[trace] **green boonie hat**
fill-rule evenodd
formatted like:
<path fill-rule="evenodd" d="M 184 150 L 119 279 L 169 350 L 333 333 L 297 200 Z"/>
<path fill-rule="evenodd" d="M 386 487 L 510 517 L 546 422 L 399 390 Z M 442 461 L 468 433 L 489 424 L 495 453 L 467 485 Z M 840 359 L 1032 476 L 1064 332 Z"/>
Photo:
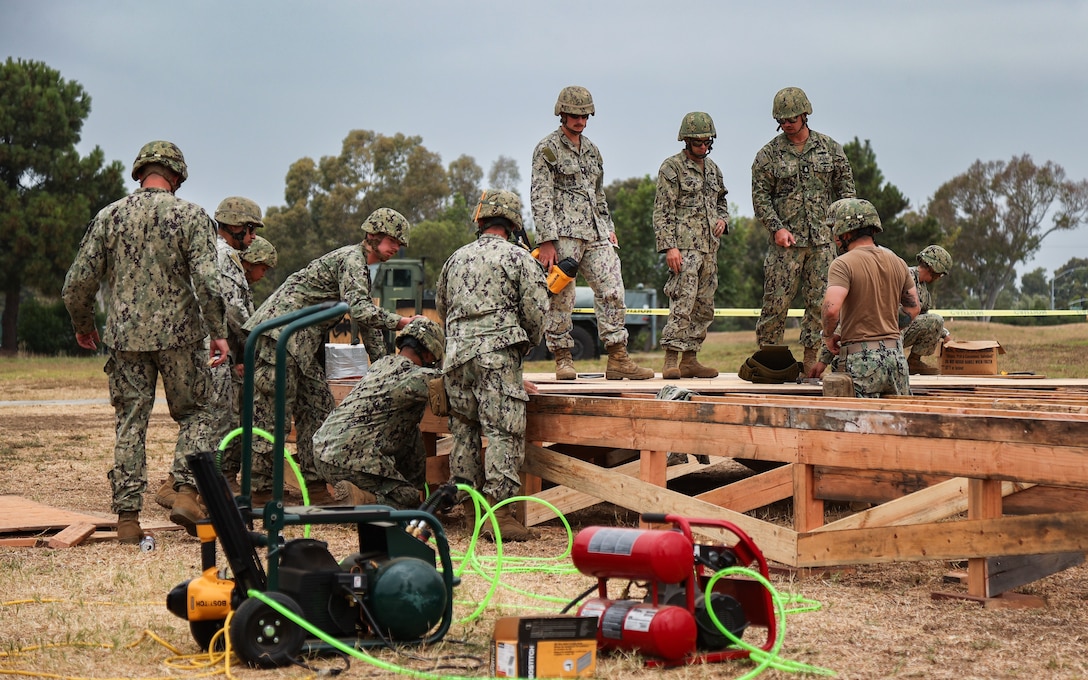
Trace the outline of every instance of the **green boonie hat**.
<path fill-rule="evenodd" d="M 415 318 L 399 332 L 395 342 L 396 346 L 399 350 L 403 343 L 403 338 L 410 337 L 414 338 L 435 356 L 436 361 L 440 362 L 444 359 L 445 343 L 445 336 L 442 327 L 430 318 Z"/>
<path fill-rule="evenodd" d="M 942 247 L 938 245 L 929 245 L 917 255 L 918 262 L 923 263 L 936 273 L 943 275 L 948 274 L 953 264 L 950 254 Z"/>
<path fill-rule="evenodd" d="M 187 165 L 181 151 L 176 145 L 169 141 L 157 140 L 145 144 L 139 152 L 133 164 L 131 175 L 133 180 L 139 181 L 139 170 L 146 165 L 156 163 L 168 168 L 180 176 L 179 185 L 188 178 Z"/>
<path fill-rule="evenodd" d="M 554 116 L 563 113 L 582 115 L 595 115 L 595 108 L 591 94 L 586 88 L 579 86 L 568 86 L 561 90 L 554 108 Z"/>
<path fill-rule="evenodd" d="M 868 200 L 853 198 L 837 200 L 829 206 L 827 216 L 827 223 L 832 229 L 835 236 L 840 236 L 846 233 L 866 227 L 872 227 L 878 232 L 883 231 L 878 212 Z"/>
<path fill-rule="evenodd" d="M 235 196 L 223 199 L 215 211 L 214 217 L 217 222 L 227 225 L 240 226 L 254 224 L 260 227 L 264 226 L 261 214 L 261 210 L 257 203 L 247 198 Z"/>
<path fill-rule="evenodd" d="M 519 229 L 523 229 L 522 208 L 521 201 L 517 194 L 506 190 L 485 190 L 482 194 L 474 218 L 475 222 L 490 217 L 503 217 L 509 219 Z"/>
<path fill-rule="evenodd" d="M 401 213 L 389 208 L 379 208 L 370 214 L 361 226 L 363 231 L 370 234 L 387 235 L 391 236 L 399 241 L 406 247 L 409 242 L 409 234 L 410 226 L 408 221 Z"/>
<path fill-rule="evenodd" d="M 788 87 L 780 90 L 774 97 L 772 115 L 775 120 L 789 118 L 804 114 L 812 115 L 812 106 L 806 94 L 801 88 L 793 87 Z"/>
<path fill-rule="evenodd" d="M 686 139 L 712 139 L 716 137 L 716 132 L 712 118 L 708 113 L 696 111 L 686 114 L 683 119 L 678 134 L 678 141 L 683 141 Z"/>
<path fill-rule="evenodd" d="M 243 261 L 252 264 L 263 264 L 269 267 L 275 267 L 278 261 L 277 251 L 272 243 L 260 235 L 255 235 L 254 239 L 247 249 L 240 252 L 240 256 Z"/>

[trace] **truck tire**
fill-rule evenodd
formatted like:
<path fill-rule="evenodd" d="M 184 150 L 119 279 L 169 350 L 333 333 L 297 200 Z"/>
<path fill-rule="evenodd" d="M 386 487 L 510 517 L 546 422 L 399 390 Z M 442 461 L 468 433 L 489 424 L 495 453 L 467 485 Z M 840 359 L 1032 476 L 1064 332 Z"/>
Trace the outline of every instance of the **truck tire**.
<path fill-rule="evenodd" d="M 582 326 L 576 324 L 572 326 L 571 335 L 574 345 L 571 351 L 573 360 L 593 359 L 599 357 L 599 352 L 597 348 L 597 338 Z"/>

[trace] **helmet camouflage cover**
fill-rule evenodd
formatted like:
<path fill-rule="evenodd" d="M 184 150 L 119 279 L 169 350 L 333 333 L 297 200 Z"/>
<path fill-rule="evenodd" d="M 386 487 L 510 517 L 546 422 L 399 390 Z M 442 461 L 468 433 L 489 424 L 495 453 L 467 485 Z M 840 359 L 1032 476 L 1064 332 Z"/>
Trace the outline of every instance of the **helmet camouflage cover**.
<path fill-rule="evenodd" d="M 370 214 L 361 226 L 362 230 L 369 234 L 389 235 L 396 239 L 406 247 L 409 242 L 409 234 L 410 226 L 408 221 L 401 213 L 389 208 L 379 208 Z"/>
<path fill-rule="evenodd" d="M 866 227 L 873 227 L 878 232 L 883 231 L 878 213 L 873 205 L 868 200 L 853 198 L 846 198 L 833 202 L 828 209 L 827 221 L 835 236 L 840 236 L 846 233 Z"/>
<path fill-rule="evenodd" d="M 521 201 L 518 195 L 510 191 L 504 190 L 485 190 L 482 194 L 474 218 L 475 222 L 490 217 L 503 217 L 509 219 L 519 229 L 523 228 L 522 208 Z"/>
<path fill-rule="evenodd" d="M 131 175 L 133 180 L 139 181 L 139 170 L 147 164 L 159 164 L 166 167 L 180 176 L 179 184 L 188 178 L 187 165 L 180 149 L 173 142 L 159 140 L 147 143 L 140 150 L 133 164 Z"/>
<path fill-rule="evenodd" d="M 952 266 L 953 262 L 951 257 L 947 250 L 938 245 L 930 245 L 923 249 L 917 256 L 918 262 L 924 264 L 935 273 L 943 275 L 948 274 Z"/>
<path fill-rule="evenodd" d="M 716 132 L 712 118 L 708 113 L 695 111 L 686 114 L 683 119 L 678 134 L 678 141 L 683 141 L 686 139 L 712 139 L 716 137 Z"/>
<path fill-rule="evenodd" d="M 568 86 L 561 90 L 554 108 L 554 116 L 563 113 L 582 115 L 594 115 L 595 111 L 592 96 L 586 88 L 579 86 Z"/>
<path fill-rule="evenodd" d="M 812 115 L 812 107 L 808 97 L 802 89 L 795 87 L 788 87 L 780 90 L 774 97 L 772 114 L 774 119 L 787 119 L 803 114 Z"/>
<path fill-rule="evenodd" d="M 260 227 L 264 227 L 260 208 L 256 202 L 244 197 L 233 196 L 223 199 L 217 208 L 214 217 L 217 222 L 227 225 L 239 226 L 254 224 Z"/>
<path fill-rule="evenodd" d="M 415 338 L 421 345 L 435 356 L 436 361 L 440 362 L 444 359 L 445 339 L 444 331 L 441 326 L 430 318 L 423 317 L 414 319 L 399 333 L 395 343 L 398 349 L 403 345 L 403 338 L 410 337 Z"/>
<path fill-rule="evenodd" d="M 269 267 L 275 267 L 277 263 L 278 259 L 277 251 L 271 242 L 259 235 L 255 235 L 253 240 L 249 247 L 240 252 L 240 256 L 243 261 L 252 264 L 263 264 Z"/>

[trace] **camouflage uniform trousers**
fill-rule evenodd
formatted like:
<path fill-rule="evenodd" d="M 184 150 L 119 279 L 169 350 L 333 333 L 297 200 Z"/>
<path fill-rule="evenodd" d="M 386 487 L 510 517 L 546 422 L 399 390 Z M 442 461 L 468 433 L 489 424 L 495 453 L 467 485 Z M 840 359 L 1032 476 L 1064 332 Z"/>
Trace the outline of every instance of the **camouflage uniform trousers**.
<path fill-rule="evenodd" d="M 290 431 L 290 423 L 294 423 L 296 442 L 295 458 L 308 489 L 325 484 L 314 467 L 313 435 L 336 405 L 328 386 L 323 368 L 315 357 L 302 366 L 288 352 L 286 361 L 284 388 L 284 424 L 285 434 Z M 254 371 L 254 397 L 253 410 L 254 426 L 274 435 L 275 419 L 275 365 L 276 343 L 274 339 L 262 337 L 258 340 L 256 364 Z M 273 471 L 272 462 L 273 443 L 255 434 L 252 449 L 252 491 L 267 491 L 271 489 Z M 289 472 L 285 462 L 285 474 Z"/>
<path fill-rule="evenodd" d="M 421 502 L 420 490 L 424 487 L 426 480 L 426 451 L 423 445 L 422 436 L 417 430 L 414 437 L 404 441 L 392 454 L 379 451 L 368 451 L 364 460 L 354 457 L 362 463 L 358 465 L 341 465 L 323 460 L 319 457 L 315 459 L 315 468 L 322 478 L 332 484 L 342 480 L 348 480 L 360 489 L 374 493 L 378 503 L 401 509 L 417 509 Z"/>
<path fill-rule="evenodd" d="M 884 394 L 910 396 L 909 373 L 906 360 L 901 347 L 885 347 L 881 346 L 870 349 L 862 349 L 855 352 L 849 352 L 844 358 L 841 351 L 838 357 L 838 366 L 851 376 L 856 397 L 869 398 L 878 398 Z"/>
<path fill-rule="evenodd" d="M 800 286 L 805 306 L 805 312 L 801 323 L 800 344 L 806 348 L 819 347 L 821 343 L 820 332 L 822 328 L 821 308 L 826 288 L 829 266 L 834 257 L 832 245 L 784 248 L 772 243 L 764 260 L 765 290 L 761 314 L 756 327 L 756 338 L 760 346 L 782 344 L 789 306 L 796 295 Z"/>
<path fill-rule="evenodd" d="M 560 236 L 557 241 L 556 247 L 558 260 L 571 256 L 579 261 L 579 272 L 594 291 L 599 337 L 606 346 L 617 344 L 626 345 L 628 336 L 625 324 L 625 293 L 619 257 L 611 243 L 606 240 L 590 242 L 579 239 Z M 570 334 L 572 327 L 571 313 L 574 307 L 575 287 L 572 283 L 557 295 L 551 296 L 549 307 L 545 320 L 545 336 L 549 350 L 573 348 L 574 343 Z"/>
<path fill-rule="evenodd" d="M 185 458 L 189 454 L 213 450 L 217 415 L 209 400 L 210 382 L 203 341 L 183 347 L 156 351 L 132 352 L 111 349 L 104 370 L 108 377 L 110 397 L 116 416 L 115 464 L 108 475 L 112 486 L 112 512 L 142 511 L 143 493 L 147 490 L 146 439 L 148 423 L 155 402 L 157 380 L 161 376 L 170 414 L 179 427 L 172 468 L 176 488 L 183 484 L 195 486 L 195 479 Z"/>
<path fill-rule="evenodd" d="M 717 253 L 706 253 L 691 249 L 681 250 L 682 261 L 680 274 L 672 273 L 663 290 L 670 300 L 670 315 L 661 335 L 660 343 L 663 348 L 683 352 L 700 350 L 708 329 L 714 317 L 714 297 L 718 283 Z"/>
<path fill-rule="evenodd" d="M 943 334 L 944 320 L 942 316 L 931 313 L 918 314 L 903 332 L 902 341 L 904 348 L 911 347 L 911 352 L 920 356 L 926 356 L 934 354 Z"/>
<path fill-rule="evenodd" d="M 459 366 L 448 369 L 445 373 L 445 383 L 451 415 L 449 421 L 451 432 L 455 439 L 450 455 L 451 476 L 453 481 L 470 485 L 492 499 L 504 500 L 517 494 L 521 486 L 520 468 L 524 460 L 527 394 L 523 388 L 522 354 L 514 347 L 481 355 Z M 482 435 L 488 438 L 487 450 L 481 461 Z"/>

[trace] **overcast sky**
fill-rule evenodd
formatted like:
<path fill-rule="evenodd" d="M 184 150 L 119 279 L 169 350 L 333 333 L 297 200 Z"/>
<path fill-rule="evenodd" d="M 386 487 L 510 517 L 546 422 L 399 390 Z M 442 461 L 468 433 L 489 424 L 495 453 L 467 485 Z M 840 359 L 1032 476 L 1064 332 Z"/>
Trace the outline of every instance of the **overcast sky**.
<path fill-rule="evenodd" d="M 517 160 L 527 197 L 532 148 L 558 124 L 552 113 L 557 93 L 564 85 L 581 84 L 592 92 L 597 110 L 585 131 L 604 154 L 606 181 L 655 174 L 662 160 L 681 148 L 675 137 L 684 113 L 705 110 L 714 118 L 719 135 L 713 153 L 741 215 L 751 215 L 750 168 L 753 156 L 776 132 L 770 109 L 774 92 L 785 86 L 803 87 L 814 104 L 809 126 L 842 142 L 870 139 L 883 173 L 919 209 L 942 183 L 965 171 L 976 160 L 1004 160 L 1023 153 L 1063 166 L 1071 179 L 1088 179 L 1088 146 L 1081 120 L 1088 111 L 1088 1 L 930 0 L 914 2 L 760 2 L 629 0 L 550 3 L 506 1 L 305 2 L 188 0 L 179 3 L 85 0 L 0 0 L 0 44 L 6 56 L 42 61 L 83 86 L 93 99 L 80 150 L 101 146 L 109 159 L 130 165 L 141 145 L 155 138 L 175 141 L 186 155 L 191 176 L 178 195 L 212 210 L 225 195 L 247 195 L 264 207 L 283 204 L 284 177 L 294 160 L 338 154 L 343 139 L 352 128 L 415 135 L 446 164 L 465 153 L 486 171 L 500 154 Z M 1029 270 L 1039 266 L 1051 271 L 1073 257 L 1088 258 L 1088 227 L 1049 236 Z"/>

